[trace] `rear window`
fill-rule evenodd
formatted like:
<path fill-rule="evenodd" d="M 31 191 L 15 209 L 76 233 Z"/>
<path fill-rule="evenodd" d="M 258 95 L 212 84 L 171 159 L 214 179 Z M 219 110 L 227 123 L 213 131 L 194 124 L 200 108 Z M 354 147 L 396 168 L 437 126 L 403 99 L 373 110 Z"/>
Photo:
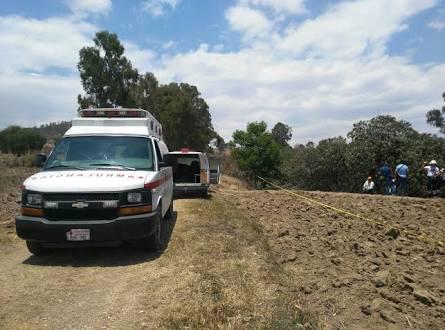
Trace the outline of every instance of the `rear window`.
<path fill-rule="evenodd" d="M 169 154 L 165 155 L 164 159 L 167 163 L 171 165 L 178 164 L 184 165 L 191 166 L 192 162 L 196 162 L 196 160 L 199 164 L 199 155 L 197 154 Z"/>

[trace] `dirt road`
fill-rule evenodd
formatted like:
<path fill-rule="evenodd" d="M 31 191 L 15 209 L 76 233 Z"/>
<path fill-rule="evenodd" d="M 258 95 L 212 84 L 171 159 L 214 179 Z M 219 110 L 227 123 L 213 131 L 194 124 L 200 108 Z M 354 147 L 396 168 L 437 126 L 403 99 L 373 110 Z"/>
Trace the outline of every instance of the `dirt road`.
<path fill-rule="evenodd" d="M 316 326 L 316 320 L 296 307 L 291 292 L 295 292 L 291 283 L 275 264 L 261 229 L 254 222 L 246 221 L 236 209 L 230 209 L 226 201 L 215 195 L 208 199 L 184 199 L 175 201 L 175 218 L 164 223 L 164 237 L 169 246 L 161 255 L 148 254 L 128 247 L 72 250 L 60 250 L 48 256 L 36 257 L 30 255 L 22 242 L 15 238 L 10 221 L 2 224 L 3 238 L 1 242 L 0 277 L 0 327 L 7 329 L 47 329 L 154 328 L 277 327 L 287 327 L 292 324 L 305 323 L 307 327 Z"/>

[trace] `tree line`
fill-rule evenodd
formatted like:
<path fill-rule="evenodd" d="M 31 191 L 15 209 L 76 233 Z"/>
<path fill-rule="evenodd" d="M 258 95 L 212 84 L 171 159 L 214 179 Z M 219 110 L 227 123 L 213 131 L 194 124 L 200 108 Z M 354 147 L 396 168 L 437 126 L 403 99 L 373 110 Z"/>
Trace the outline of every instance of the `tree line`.
<path fill-rule="evenodd" d="M 0 151 L 3 153 L 14 154 L 18 156 L 21 156 L 27 152 L 37 150 L 41 148 L 45 142 L 46 138 L 32 128 L 23 128 L 17 125 L 13 125 L 8 127 L 0 132 Z"/>
<path fill-rule="evenodd" d="M 102 31 L 97 33 L 94 39 L 94 46 L 82 48 L 79 53 L 80 59 L 78 65 L 82 85 L 86 94 L 78 96 L 78 103 L 80 108 L 96 107 L 101 108 L 112 107 L 141 108 L 150 111 L 163 126 L 164 139 L 171 149 L 175 150 L 185 147 L 200 151 L 207 151 L 210 140 L 214 140 L 219 148 L 223 145 L 224 141 L 215 131 L 212 124 L 208 105 L 202 97 L 196 86 L 185 83 L 172 83 L 164 85 L 160 84 L 153 73 L 140 73 L 124 55 L 125 50 L 116 34 L 106 31 Z"/>
<path fill-rule="evenodd" d="M 283 123 L 277 123 L 271 131 L 267 131 L 267 125 L 263 122 L 248 123 L 246 130 L 236 131 L 233 135 L 233 139 L 230 143 L 232 156 L 237 163 L 243 177 L 251 181 L 259 188 L 263 183 L 256 177 L 262 176 L 282 185 L 308 190 L 359 192 L 366 178 L 370 176 L 375 180 L 379 189 L 383 189 L 383 179 L 380 175 L 379 169 L 385 162 L 394 169 L 397 164 L 402 162 L 408 165 L 410 169 L 409 190 L 410 195 L 421 195 L 425 192 L 426 181 L 424 163 L 434 159 L 441 165 L 445 167 L 445 139 L 431 134 L 420 133 L 413 129 L 410 123 L 391 116 L 386 115 L 355 123 L 346 137 L 336 137 L 324 139 L 317 144 L 310 142 L 304 145 L 300 144 L 290 147 L 287 142 L 291 139 L 291 128 Z"/>

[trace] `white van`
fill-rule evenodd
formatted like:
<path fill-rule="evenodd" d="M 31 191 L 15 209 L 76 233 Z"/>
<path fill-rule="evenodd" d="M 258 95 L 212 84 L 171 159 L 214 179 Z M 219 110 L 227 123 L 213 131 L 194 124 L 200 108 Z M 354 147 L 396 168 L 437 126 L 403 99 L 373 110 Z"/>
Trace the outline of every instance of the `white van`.
<path fill-rule="evenodd" d="M 210 182 L 210 173 L 209 162 L 206 154 L 201 152 L 191 151 L 185 148 L 180 151 L 170 152 L 165 158 L 168 165 L 172 167 L 173 173 L 174 191 L 176 194 L 181 193 L 199 193 L 205 196 L 207 195 Z"/>
<path fill-rule="evenodd" d="M 162 249 L 161 228 L 161 220 L 172 216 L 173 204 L 173 177 L 171 167 L 166 167 L 162 157 L 168 153 L 168 149 L 162 138 L 162 126 L 147 110 L 135 109 L 109 108 L 111 109 L 87 109 L 79 111 L 79 118 L 73 119 L 72 126 L 56 146 L 44 164 L 42 171 L 26 179 L 23 185 L 21 214 L 16 219 L 16 230 L 19 237 L 26 240 L 29 251 L 34 254 L 41 254 L 58 245 L 78 246 L 129 241 L 139 247 L 157 251 Z"/>

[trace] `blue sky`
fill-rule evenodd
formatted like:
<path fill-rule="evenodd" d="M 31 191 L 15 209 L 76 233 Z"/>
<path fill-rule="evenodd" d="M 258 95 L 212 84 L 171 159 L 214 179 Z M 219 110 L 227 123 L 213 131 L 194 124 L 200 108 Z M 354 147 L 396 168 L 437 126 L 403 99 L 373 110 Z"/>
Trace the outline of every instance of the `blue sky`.
<path fill-rule="evenodd" d="M 5 1 L 0 3 L 0 46 L 6 50 L 0 68 L 0 128 L 13 124 L 28 126 L 52 121 L 67 120 L 75 115 L 76 95 L 82 91 L 76 68 L 78 49 L 91 43 L 94 33 L 104 29 L 117 33 L 126 47 L 126 55 L 141 72 L 152 71 L 162 83 L 184 81 L 197 85 L 210 106 L 215 128 L 228 140 L 235 129 L 244 128 L 248 121 L 265 120 L 270 126 L 280 120 L 293 127 L 294 141 L 299 143 L 347 133 L 354 122 L 381 114 L 391 114 L 411 122 L 420 131 L 435 131 L 425 124 L 425 111 L 440 106 L 441 94 L 445 89 L 445 0 L 362 0 L 358 1 L 248 0 L 215 1 L 195 0 L 119 0 Z"/>

